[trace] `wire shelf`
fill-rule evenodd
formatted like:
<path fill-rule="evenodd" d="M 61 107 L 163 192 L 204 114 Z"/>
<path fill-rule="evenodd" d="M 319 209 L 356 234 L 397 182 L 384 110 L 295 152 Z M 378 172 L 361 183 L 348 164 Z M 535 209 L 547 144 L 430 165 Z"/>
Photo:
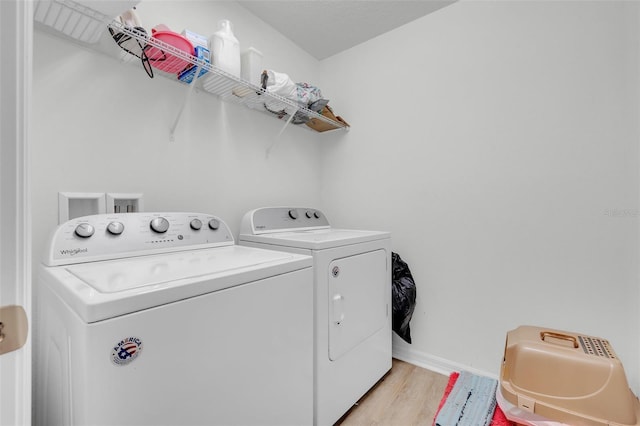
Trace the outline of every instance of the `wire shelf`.
<path fill-rule="evenodd" d="M 44 0 L 37 3 L 34 12 L 34 20 L 41 25 L 72 39 L 87 44 L 91 48 L 94 43 L 98 51 L 98 42 L 107 28 L 113 33 L 121 33 L 138 42 L 145 55 L 141 55 L 143 60 L 148 59 L 154 74 L 173 80 L 181 84 L 189 85 L 191 89 L 196 85 L 208 93 L 217 96 L 223 101 L 243 105 L 253 110 L 284 120 L 288 123 L 301 124 L 313 119 L 325 123 L 335 129 L 349 130 L 348 124 L 334 120 L 300 105 L 294 101 L 266 91 L 178 48 L 170 44 L 129 27 L 97 11 L 70 0 Z M 133 54 L 122 51 L 120 57 L 123 62 L 133 62 L 140 66 L 145 65 Z M 181 81 L 178 77 L 179 72 L 193 68 L 194 77 L 191 82 Z M 302 126 L 311 130 L 310 126 Z"/>
<path fill-rule="evenodd" d="M 69 0 L 40 0 L 35 3 L 34 8 L 34 21 L 39 24 L 54 31 L 81 42 L 91 44 L 98 42 L 105 28 L 105 25 L 113 19 L 100 12 Z"/>

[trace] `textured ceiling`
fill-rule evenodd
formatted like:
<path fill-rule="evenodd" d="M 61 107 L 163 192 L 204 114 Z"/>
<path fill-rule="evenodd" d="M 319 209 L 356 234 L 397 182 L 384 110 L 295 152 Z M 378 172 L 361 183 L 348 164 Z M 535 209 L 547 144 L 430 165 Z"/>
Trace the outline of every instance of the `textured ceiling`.
<path fill-rule="evenodd" d="M 326 58 L 428 14 L 454 2 L 455 0 L 339 0 L 259 0 L 247 1 L 239 0 L 238 3 L 293 41 L 310 54 L 320 60 Z"/>

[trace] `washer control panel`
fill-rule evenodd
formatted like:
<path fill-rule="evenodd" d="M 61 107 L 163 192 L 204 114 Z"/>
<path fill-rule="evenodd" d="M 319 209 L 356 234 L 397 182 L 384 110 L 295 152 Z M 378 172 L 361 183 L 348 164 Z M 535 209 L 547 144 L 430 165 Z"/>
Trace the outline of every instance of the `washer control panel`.
<path fill-rule="evenodd" d="M 216 216 L 200 213 L 121 213 L 117 214 L 104 214 L 87 216 L 73 219 L 57 227 L 51 236 L 48 251 L 43 262 L 48 266 L 81 263 L 85 262 L 193 249 L 214 247 L 235 244 L 232 234 L 226 223 Z"/>
<path fill-rule="evenodd" d="M 331 228 L 326 217 L 320 210 L 311 208 L 291 207 L 267 207 L 254 210 L 247 213 L 243 219 L 241 227 L 241 233 L 254 235 L 273 232 L 296 231 Z"/>

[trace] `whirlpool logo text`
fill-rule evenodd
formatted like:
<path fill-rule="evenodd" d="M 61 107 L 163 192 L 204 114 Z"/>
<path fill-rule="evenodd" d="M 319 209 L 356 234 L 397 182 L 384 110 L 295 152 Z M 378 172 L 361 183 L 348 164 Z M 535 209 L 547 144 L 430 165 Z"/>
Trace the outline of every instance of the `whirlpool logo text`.
<path fill-rule="evenodd" d="M 88 248 L 78 248 L 76 249 L 66 249 L 60 250 L 60 254 L 64 256 L 74 256 L 77 254 L 82 253 L 86 253 L 88 252 Z"/>

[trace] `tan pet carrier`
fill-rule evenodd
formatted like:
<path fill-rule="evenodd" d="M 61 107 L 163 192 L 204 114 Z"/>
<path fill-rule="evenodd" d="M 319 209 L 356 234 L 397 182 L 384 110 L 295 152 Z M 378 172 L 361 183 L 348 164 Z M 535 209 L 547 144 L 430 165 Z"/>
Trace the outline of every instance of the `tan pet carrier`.
<path fill-rule="evenodd" d="M 622 365 L 608 341 L 600 338 L 562 331 L 530 326 L 522 326 L 507 333 L 504 355 L 500 378 L 500 393 L 506 401 L 526 413 L 532 413 L 551 420 L 577 426 L 605 426 L 640 425 L 640 403 L 629 388 Z"/>

